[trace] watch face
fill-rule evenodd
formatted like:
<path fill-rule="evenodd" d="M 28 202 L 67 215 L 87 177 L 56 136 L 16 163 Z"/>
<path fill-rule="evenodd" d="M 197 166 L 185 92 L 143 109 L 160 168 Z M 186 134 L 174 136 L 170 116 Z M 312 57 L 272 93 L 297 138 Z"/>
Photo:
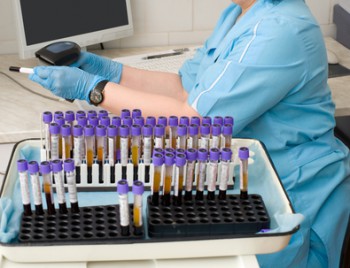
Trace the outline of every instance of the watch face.
<path fill-rule="evenodd" d="M 102 102 L 103 98 L 103 96 L 101 92 L 94 90 L 91 93 L 90 97 L 90 101 L 95 104 L 98 104 Z"/>

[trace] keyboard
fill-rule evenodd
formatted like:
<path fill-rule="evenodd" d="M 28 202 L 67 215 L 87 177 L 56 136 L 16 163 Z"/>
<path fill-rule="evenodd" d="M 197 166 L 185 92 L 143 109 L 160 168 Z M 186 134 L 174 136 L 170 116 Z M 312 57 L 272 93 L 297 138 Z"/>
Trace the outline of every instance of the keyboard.
<path fill-rule="evenodd" d="M 184 61 L 188 59 L 193 57 L 196 51 L 195 47 L 189 48 L 178 49 L 163 51 L 152 54 L 142 54 L 131 56 L 115 58 L 113 60 L 117 61 L 129 66 L 141 69 L 149 70 L 154 71 L 161 71 L 165 72 L 178 73 L 178 71 L 182 65 Z"/>

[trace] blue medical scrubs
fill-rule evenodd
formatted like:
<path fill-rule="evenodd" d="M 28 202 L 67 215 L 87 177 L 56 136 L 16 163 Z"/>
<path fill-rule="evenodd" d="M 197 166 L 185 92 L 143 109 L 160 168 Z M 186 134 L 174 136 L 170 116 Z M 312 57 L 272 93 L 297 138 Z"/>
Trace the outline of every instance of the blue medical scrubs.
<path fill-rule="evenodd" d="M 233 137 L 248 137 L 261 140 L 266 146 L 295 210 L 305 216 L 301 229 L 292 236 L 290 243 L 284 250 L 273 254 L 259 255 L 258 260 L 262 267 L 338 267 L 340 252 L 350 208 L 350 168 L 349 151 L 333 134 L 335 108 L 327 82 L 327 60 L 323 37 L 319 27 L 303 0 L 291 0 L 277 1 L 258 0 L 250 10 L 238 20 L 236 20 L 241 11 L 239 6 L 232 4 L 224 11 L 213 33 L 195 55 L 193 59 L 185 62 L 179 73 L 184 87 L 188 93 L 188 103 L 202 116 L 230 115 L 235 118 Z"/>

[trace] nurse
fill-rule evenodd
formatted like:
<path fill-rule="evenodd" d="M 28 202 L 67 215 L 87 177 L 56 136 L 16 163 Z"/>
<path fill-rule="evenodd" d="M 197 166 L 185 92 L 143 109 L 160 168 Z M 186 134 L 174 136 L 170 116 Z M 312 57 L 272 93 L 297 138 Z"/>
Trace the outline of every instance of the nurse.
<path fill-rule="evenodd" d="M 140 108 L 145 116 L 175 115 L 200 116 L 232 116 L 236 119 L 233 136 L 254 138 L 263 141 L 269 152 L 295 210 L 305 216 L 299 231 L 293 235 L 289 245 L 283 250 L 277 253 L 257 256 L 261 267 L 337 267 L 350 208 L 350 168 L 349 151 L 333 134 L 335 109 L 327 82 L 327 59 L 323 38 L 319 27 L 303 0 L 234 0 L 223 12 L 212 34 L 191 60 L 186 61 L 177 75 L 173 74 L 140 70 L 85 52 L 73 67 L 36 67 L 30 79 L 51 90 L 54 94 L 67 99 L 81 99 L 117 114 L 122 108 Z"/>

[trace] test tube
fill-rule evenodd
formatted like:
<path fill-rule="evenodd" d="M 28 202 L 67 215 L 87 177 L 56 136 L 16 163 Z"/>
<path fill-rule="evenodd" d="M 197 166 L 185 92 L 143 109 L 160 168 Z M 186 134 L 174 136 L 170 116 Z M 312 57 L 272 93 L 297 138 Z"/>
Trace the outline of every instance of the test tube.
<path fill-rule="evenodd" d="M 32 191 L 34 200 L 35 210 L 35 214 L 38 215 L 43 215 L 44 213 L 42 203 L 42 197 L 40 184 L 39 171 L 39 166 L 37 162 L 35 161 L 30 161 L 28 164 L 28 169 L 32 186 Z"/>
<path fill-rule="evenodd" d="M 190 122 L 190 126 L 192 124 L 196 124 L 194 125 L 200 126 L 201 125 L 200 118 L 197 116 L 192 116 Z"/>
<path fill-rule="evenodd" d="M 117 140 L 118 129 L 115 125 L 111 125 L 107 127 L 108 143 L 108 156 L 110 168 L 110 172 L 111 176 L 110 181 L 111 183 L 115 183 L 115 166 L 117 159 L 117 148 L 116 144 Z"/>
<path fill-rule="evenodd" d="M 99 183 L 103 183 L 103 167 L 107 149 L 106 146 L 106 127 L 103 125 L 98 125 L 95 130 L 97 146 L 97 162 L 99 166 Z"/>
<path fill-rule="evenodd" d="M 89 110 L 87 113 L 87 117 L 89 121 L 91 117 L 97 117 L 98 116 L 96 111 L 94 110 Z"/>
<path fill-rule="evenodd" d="M 69 198 L 71 209 L 71 213 L 78 213 L 80 212 L 78 202 L 77 191 L 75 173 L 74 171 L 75 169 L 74 161 L 71 159 L 66 159 L 63 163 L 65 174 L 66 174 L 69 197 Z"/>
<path fill-rule="evenodd" d="M 211 147 L 214 148 L 220 148 L 221 146 L 221 128 L 222 128 L 220 124 L 213 124 L 212 127 L 212 140 Z"/>
<path fill-rule="evenodd" d="M 179 120 L 179 125 L 182 124 L 187 126 L 187 128 L 190 124 L 188 123 L 190 122 L 189 117 L 185 116 L 181 116 Z"/>
<path fill-rule="evenodd" d="M 169 147 L 174 148 L 174 149 L 178 147 L 176 145 L 177 143 L 178 130 L 177 132 L 178 125 L 178 117 L 176 116 L 170 116 L 169 119 Z"/>
<path fill-rule="evenodd" d="M 101 116 L 100 123 L 100 124 L 106 127 L 106 128 L 110 125 L 111 121 L 110 117 L 108 116 L 103 116 L 102 118 Z"/>
<path fill-rule="evenodd" d="M 207 124 L 212 125 L 212 118 L 209 116 L 204 116 L 202 119 L 202 124 Z"/>
<path fill-rule="evenodd" d="M 224 124 L 223 121 L 223 117 L 221 116 L 215 116 L 213 120 L 213 124 L 218 124 L 222 126 Z"/>
<path fill-rule="evenodd" d="M 121 112 L 121 118 L 124 119 L 126 117 L 131 115 L 130 110 L 126 109 L 122 109 Z"/>
<path fill-rule="evenodd" d="M 52 121 L 53 116 L 51 112 L 49 111 L 44 111 L 42 115 L 42 120 L 44 124 L 44 144 L 46 152 L 46 160 L 50 159 L 50 133 L 49 128 L 50 124 Z"/>
<path fill-rule="evenodd" d="M 195 199 L 198 200 L 203 200 L 204 186 L 206 179 L 207 170 L 208 152 L 206 149 L 202 148 L 198 150 L 197 161 L 198 159 L 198 171 L 197 180 L 196 195 Z"/>
<path fill-rule="evenodd" d="M 145 181 L 147 184 L 150 180 L 150 167 L 152 154 L 153 148 L 153 127 L 150 125 L 144 125 L 142 128 L 143 140 L 142 145 L 143 143 L 143 148 L 142 152 L 143 156 L 143 160 L 145 167 Z"/>
<path fill-rule="evenodd" d="M 150 125 L 154 128 L 156 124 L 156 118 L 152 116 L 148 116 L 146 119 L 146 122 L 145 123 Z"/>
<path fill-rule="evenodd" d="M 87 181 L 88 183 L 92 183 L 92 167 L 94 159 L 95 153 L 95 144 L 94 127 L 90 125 L 88 125 L 84 127 L 85 143 L 86 163 L 88 172 L 87 177 Z"/>
<path fill-rule="evenodd" d="M 198 140 L 199 128 L 197 124 L 191 124 L 189 127 L 189 136 L 188 141 L 187 148 L 191 148 L 198 149 Z"/>
<path fill-rule="evenodd" d="M 44 161 L 40 163 L 40 167 L 39 169 L 42 175 L 43 179 L 43 187 L 45 195 L 46 202 L 47 208 L 47 212 L 49 215 L 53 215 L 56 213 L 54 203 L 54 199 L 52 190 L 51 175 L 51 167 L 50 162 L 46 161 Z"/>
<path fill-rule="evenodd" d="M 122 122 L 123 124 L 128 126 L 130 129 L 133 123 L 133 120 L 131 116 L 124 116 L 126 117 L 122 118 Z"/>
<path fill-rule="evenodd" d="M 117 189 L 119 196 L 119 209 L 120 217 L 121 235 L 123 236 L 127 236 L 130 234 L 129 231 L 130 220 L 129 215 L 128 194 L 129 189 L 127 180 L 122 180 L 118 181 Z"/>
<path fill-rule="evenodd" d="M 177 154 L 175 158 L 175 171 L 174 190 L 174 205 L 176 206 L 180 206 L 182 202 L 182 195 L 184 179 L 185 171 L 186 159 L 186 155 L 184 154 Z"/>
<path fill-rule="evenodd" d="M 117 127 L 118 130 L 116 140 L 116 159 L 117 161 L 120 160 L 120 143 L 119 128 L 121 125 L 121 118 L 117 116 L 113 116 L 115 117 L 112 117 L 111 124 Z"/>
<path fill-rule="evenodd" d="M 77 112 L 76 110 L 76 118 L 83 116 L 81 117 L 86 117 L 86 112 L 82 110 L 78 110 Z"/>
<path fill-rule="evenodd" d="M 201 137 L 200 144 L 199 148 L 204 148 L 208 150 L 209 148 L 210 136 L 210 132 L 211 128 L 209 124 L 202 124 L 200 128 L 201 133 Z"/>
<path fill-rule="evenodd" d="M 56 118 L 59 117 L 64 117 L 64 113 L 61 111 L 55 111 L 54 113 L 54 117 L 53 118 L 55 122 L 56 120 Z"/>
<path fill-rule="evenodd" d="M 249 153 L 249 149 L 246 147 L 240 147 L 239 150 L 238 154 L 240 161 L 240 198 L 243 199 L 248 199 L 248 165 Z"/>
<path fill-rule="evenodd" d="M 151 186 L 152 193 L 152 197 L 151 201 L 152 205 L 157 206 L 159 205 L 159 198 L 160 188 L 160 184 L 162 180 L 161 176 L 162 172 L 162 167 L 164 163 L 163 155 L 158 153 L 155 153 L 152 158 L 154 167 L 153 177 Z"/>
<path fill-rule="evenodd" d="M 23 215 L 28 216 L 32 215 L 31 205 L 30 200 L 30 196 L 29 183 L 27 171 L 28 169 L 28 164 L 26 160 L 24 159 L 19 159 L 17 162 L 17 169 L 19 174 L 20 186 L 21 190 L 22 202 L 24 210 Z"/>
<path fill-rule="evenodd" d="M 120 141 L 120 150 L 121 150 L 120 154 L 122 169 L 122 177 L 123 179 L 127 179 L 127 172 L 128 154 L 129 134 L 130 131 L 128 126 L 126 125 L 121 125 L 119 129 Z"/>
<path fill-rule="evenodd" d="M 60 136 L 60 127 L 57 123 L 53 122 L 51 122 L 49 127 L 50 135 L 50 140 L 51 156 L 51 160 L 59 159 L 60 157 L 59 158 Z"/>
<path fill-rule="evenodd" d="M 223 148 L 221 152 L 221 169 L 220 173 L 219 192 L 218 199 L 221 200 L 225 200 L 226 198 L 226 194 L 229 177 L 229 170 L 232 154 L 232 152 L 230 148 Z"/>
<path fill-rule="evenodd" d="M 223 148 L 231 148 L 232 138 L 233 129 L 231 124 L 225 124 L 222 128 L 221 146 L 221 150 Z"/>
<path fill-rule="evenodd" d="M 180 124 L 177 129 L 177 144 L 176 148 L 178 149 L 180 148 L 186 150 L 187 146 L 187 126 L 184 124 Z"/>
<path fill-rule="evenodd" d="M 108 116 L 108 111 L 104 110 L 99 110 L 98 113 L 99 120 L 100 119 L 105 116 Z"/>
<path fill-rule="evenodd" d="M 70 125 L 71 129 L 73 128 L 75 117 L 75 113 L 72 111 L 69 110 L 65 112 L 65 120 L 66 124 Z M 71 143 L 73 146 L 73 137 L 71 134 Z"/>
<path fill-rule="evenodd" d="M 74 125 L 73 128 L 73 139 L 74 143 L 73 156 L 75 164 L 76 177 L 77 183 L 80 183 L 81 178 L 80 167 L 80 166 L 85 155 L 85 150 L 83 132 L 83 127 L 79 125 Z"/>
<path fill-rule="evenodd" d="M 182 149 L 183 148 L 179 148 L 175 150 L 175 154 L 186 154 L 186 150 Z"/>
<path fill-rule="evenodd" d="M 77 124 L 82 126 L 83 127 L 87 126 L 88 121 L 86 116 L 77 116 Z"/>
<path fill-rule="evenodd" d="M 88 120 L 88 124 L 94 126 L 92 127 L 97 127 L 95 126 L 99 125 L 99 118 L 96 116 L 91 116 Z"/>
<path fill-rule="evenodd" d="M 170 205 L 171 194 L 171 190 L 173 173 L 174 158 L 174 154 L 168 153 L 166 153 L 165 156 L 165 177 L 163 185 L 163 205 L 168 206 Z"/>
<path fill-rule="evenodd" d="M 111 124 L 117 126 L 115 127 L 119 127 L 121 124 L 121 117 L 117 116 L 113 116 L 111 120 Z"/>
<path fill-rule="evenodd" d="M 59 158 L 62 158 L 63 150 L 62 139 L 61 130 L 59 133 L 59 145 L 58 150 L 59 154 Z M 65 124 L 65 121 L 63 116 L 57 116 L 54 121 L 58 124 L 61 129 L 61 126 Z"/>
<path fill-rule="evenodd" d="M 154 128 L 154 147 L 160 148 L 164 149 L 165 145 L 165 129 L 164 125 L 157 124 Z"/>
<path fill-rule="evenodd" d="M 197 158 L 197 150 L 192 148 L 191 148 L 186 151 L 187 161 L 186 179 L 185 186 L 185 200 L 192 200 L 192 191 L 193 183 L 195 180 L 195 166 Z"/>
<path fill-rule="evenodd" d="M 143 200 L 142 196 L 144 192 L 144 186 L 142 182 L 140 181 L 134 181 L 132 188 L 132 190 L 134 197 L 133 212 L 133 216 L 134 234 L 136 235 L 140 235 L 143 233 L 142 228 L 143 224 L 142 220 L 143 202 Z"/>
<path fill-rule="evenodd" d="M 208 186 L 207 184 L 208 190 L 207 199 L 210 200 L 215 200 L 215 195 L 216 185 L 218 174 L 218 163 L 220 156 L 220 150 L 216 148 L 211 148 L 209 152 L 209 156 L 208 175 Z"/>
<path fill-rule="evenodd" d="M 160 148 L 154 148 L 153 151 L 153 155 L 156 153 L 162 154 L 164 157 L 164 149 Z"/>
<path fill-rule="evenodd" d="M 72 157 L 72 137 L 71 132 L 72 134 L 71 127 L 71 126 L 67 124 L 65 124 L 61 126 L 62 145 L 63 150 L 62 157 L 63 160 L 67 159 Z"/>
<path fill-rule="evenodd" d="M 138 125 L 132 125 L 131 129 L 132 149 L 132 160 L 134 171 L 134 176 L 133 180 L 135 181 L 138 180 L 138 168 L 140 160 L 141 152 L 141 127 Z"/>
<path fill-rule="evenodd" d="M 139 125 L 142 129 L 143 125 L 144 127 L 145 121 L 144 117 L 140 116 L 136 116 L 133 120 L 134 120 L 134 124 L 137 125 Z"/>
<path fill-rule="evenodd" d="M 65 192 L 63 176 L 63 172 L 62 161 L 58 159 L 52 161 L 52 169 L 55 182 L 56 186 L 56 190 L 59 207 L 59 212 L 62 214 L 67 214 L 68 212 L 66 204 Z"/>
<path fill-rule="evenodd" d="M 234 123 L 234 118 L 231 116 L 225 116 L 223 122 L 224 126 L 226 124 L 231 124 L 233 127 Z"/>
<path fill-rule="evenodd" d="M 131 116 L 134 120 L 135 118 L 141 116 L 142 114 L 141 110 L 139 109 L 133 109 L 131 115 Z"/>

